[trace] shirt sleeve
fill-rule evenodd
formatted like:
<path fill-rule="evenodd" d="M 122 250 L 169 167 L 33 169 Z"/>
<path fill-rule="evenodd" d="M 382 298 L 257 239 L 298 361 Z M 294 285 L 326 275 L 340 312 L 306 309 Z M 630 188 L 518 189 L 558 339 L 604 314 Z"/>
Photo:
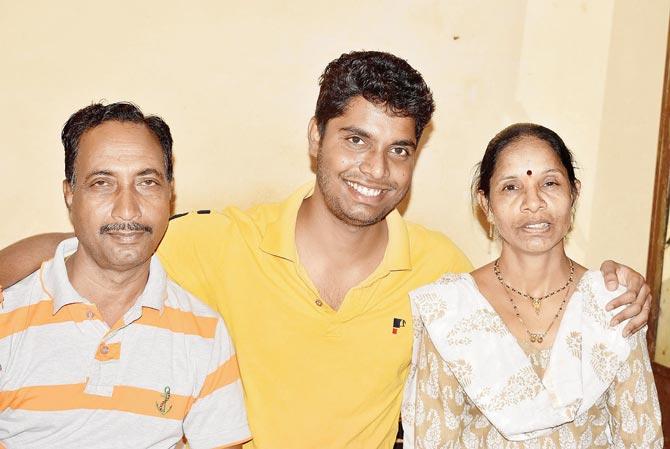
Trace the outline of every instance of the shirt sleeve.
<path fill-rule="evenodd" d="M 621 367 L 614 382 L 608 391 L 607 405 L 610 415 L 610 421 L 615 448 L 641 447 L 650 448 L 662 448 L 663 442 L 660 408 L 646 343 L 646 329 L 629 337 L 631 351 L 627 359 Z"/>
<path fill-rule="evenodd" d="M 183 423 L 184 433 L 191 449 L 210 449 L 226 447 L 246 442 L 251 439 L 244 402 L 243 393 L 235 352 L 223 320 L 219 319 L 213 345 L 211 356 L 202 385 Z"/>
<path fill-rule="evenodd" d="M 432 260 L 431 263 L 435 265 L 439 265 L 441 273 L 466 273 L 470 272 L 474 269 L 472 264 L 468 258 L 460 248 L 450 239 L 442 234 L 438 234 L 439 238 L 434 241 L 431 248 L 433 253 L 438 253 L 437 260 Z M 435 251 L 435 248 L 439 248 L 439 251 Z"/>
<path fill-rule="evenodd" d="M 217 302 L 215 286 L 218 273 L 225 269 L 224 265 L 229 259 L 226 255 L 226 246 L 230 239 L 236 236 L 236 227 L 232 221 L 226 214 L 207 211 L 200 211 L 186 214 L 180 214 L 172 218 L 167 231 L 158 249 L 157 253 L 163 266 L 171 279 L 188 291 L 208 304 L 212 308 L 221 312 L 220 306 Z"/>

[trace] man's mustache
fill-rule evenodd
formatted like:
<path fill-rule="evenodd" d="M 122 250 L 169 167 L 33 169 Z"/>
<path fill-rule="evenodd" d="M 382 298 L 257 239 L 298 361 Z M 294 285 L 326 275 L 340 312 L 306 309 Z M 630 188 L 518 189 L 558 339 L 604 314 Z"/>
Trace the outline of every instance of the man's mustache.
<path fill-rule="evenodd" d="M 112 223 L 101 226 L 99 231 L 101 235 L 112 232 L 127 231 L 141 231 L 149 233 L 153 233 L 153 229 L 149 226 L 135 222 L 123 222 L 121 223 Z"/>

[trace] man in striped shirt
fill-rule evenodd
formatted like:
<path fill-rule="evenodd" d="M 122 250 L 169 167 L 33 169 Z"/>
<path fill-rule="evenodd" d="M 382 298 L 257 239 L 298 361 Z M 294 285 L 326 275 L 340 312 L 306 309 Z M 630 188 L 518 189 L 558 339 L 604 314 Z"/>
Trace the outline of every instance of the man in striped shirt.
<path fill-rule="evenodd" d="M 176 448 L 188 441 L 192 449 L 238 447 L 250 439 L 234 348 L 221 317 L 201 302 L 169 280 L 154 253 L 167 228 L 172 192 L 172 140 L 168 126 L 157 116 L 145 116 L 133 104 L 117 103 L 104 106 L 96 103 L 77 112 L 66 123 L 62 136 L 65 152 L 66 177 L 62 187 L 76 237 L 60 243 L 53 259 L 44 263 L 38 271 L 4 292 L 5 300 L 0 312 L 0 448 Z"/>

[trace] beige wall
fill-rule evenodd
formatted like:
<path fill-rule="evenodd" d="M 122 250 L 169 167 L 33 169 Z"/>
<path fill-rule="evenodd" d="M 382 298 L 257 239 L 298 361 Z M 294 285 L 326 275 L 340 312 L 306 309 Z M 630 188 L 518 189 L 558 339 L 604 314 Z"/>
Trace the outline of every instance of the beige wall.
<path fill-rule="evenodd" d="M 133 100 L 147 112 L 161 114 L 172 127 L 176 144 L 177 209 L 219 208 L 233 202 L 245 206 L 255 202 L 280 199 L 299 184 L 311 178 L 305 135 L 317 94 L 317 79 L 325 65 L 340 53 L 355 49 L 382 49 L 401 55 L 422 72 L 434 92 L 438 108 L 416 171 L 414 186 L 406 216 L 448 233 L 478 265 L 496 255 L 470 210 L 469 189 L 472 169 L 493 133 L 515 121 L 537 121 L 555 129 L 575 152 L 584 188 L 568 252 L 580 261 L 594 267 L 606 256 L 623 261 L 643 272 L 645 268 L 663 66 L 670 0 L 548 1 L 472 1 L 428 0 L 383 2 L 343 0 L 336 2 L 214 1 L 66 2 L 0 0 L 0 175 L 3 218 L 0 222 L 0 246 L 32 233 L 69 228 L 61 194 L 62 154 L 59 129 L 72 111 L 95 100 Z"/>

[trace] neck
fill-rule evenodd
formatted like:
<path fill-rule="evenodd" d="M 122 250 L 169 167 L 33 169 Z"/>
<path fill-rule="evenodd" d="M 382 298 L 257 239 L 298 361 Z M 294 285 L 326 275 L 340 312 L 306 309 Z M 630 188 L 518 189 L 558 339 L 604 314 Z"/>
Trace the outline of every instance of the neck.
<path fill-rule="evenodd" d="M 330 212 L 324 202 L 314 197 L 319 193 L 315 190 L 314 196 L 304 200 L 299 210 L 296 225 L 296 243 L 305 243 L 304 247 L 314 251 L 328 254 L 330 258 L 351 260 L 356 261 L 369 259 L 371 255 L 377 255 L 381 249 L 382 257 L 388 241 L 388 229 L 386 220 L 367 226 L 359 226 L 348 224 L 339 219 Z"/>
<path fill-rule="evenodd" d="M 78 293 L 96 305 L 104 320 L 111 326 L 128 311 L 145 288 L 149 273 L 150 259 L 138 266 L 128 270 L 120 271 L 112 269 L 102 268 L 95 263 L 91 257 L 80 248 L 73 255 L 66 260 L 66 268 L 70 282 Z"/>
<path fill-rule="evenodd" d="M 503 247 L 499 261 L 500 270 L 505 282 L 519 290 L 533 296 L 541 296 L 563 285 L 568 279 L 570 271 L 570 262 L 561 243 L 550 250 L 539 254 L 527 253 L 515 250 L 503 243 Z"/>

